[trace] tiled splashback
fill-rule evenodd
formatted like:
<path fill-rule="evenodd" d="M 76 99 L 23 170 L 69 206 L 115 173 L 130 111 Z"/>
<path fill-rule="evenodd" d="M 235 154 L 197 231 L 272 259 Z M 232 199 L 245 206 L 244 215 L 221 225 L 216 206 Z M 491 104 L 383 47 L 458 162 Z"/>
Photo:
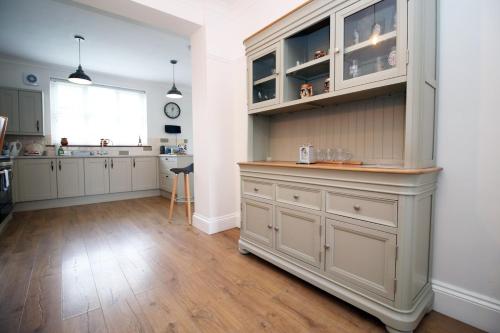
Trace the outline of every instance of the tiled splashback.
<path fill-rule="evenodd" d="M 178 138 L 177 143 L 175 139 L 169 138 L 148 138 L 148 145 L 142 146 L 117 147 L 111 146 L 102 148 L 111 156 L 124 155 L 133 155 L 158 155 L 160 151 L 160 145 L 173 146 L 178 144 L 187 145 L 188 149 L 188 153 L 191 153 L 191 148 L 188 143 L 184 143 L 184 138 Z M 25 147 L 30 144 L 36 143 L 44 145 L 46 153 L 44 154 L 51 156 L 56 154 L 50 135 L 44 137 L 22 136 L 17 136 L 7 135 L 5 139 L 5 144 L 15 141 L 20 141 L 23 145 Z M 83 147 L 73 146 L 64 148 L 65 151 L 92 151 L 96 152 L 102 149 L 99 147 Z M 69 142 L 71 146 L 74 143 Z"/>

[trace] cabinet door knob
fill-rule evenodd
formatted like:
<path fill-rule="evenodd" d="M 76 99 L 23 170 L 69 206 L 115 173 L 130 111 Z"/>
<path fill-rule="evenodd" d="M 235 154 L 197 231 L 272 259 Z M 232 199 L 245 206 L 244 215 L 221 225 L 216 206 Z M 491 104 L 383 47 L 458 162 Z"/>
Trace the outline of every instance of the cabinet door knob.
<path fill-rule="evenodd" d="M 296 200 L 300 199 L 299 198 L 299 196 L 295 194 L 294 196 L 293 194 L 293 198 Z"/>
<path fill-rule="evenodd" d="M 274 227 L 275 231 L 279 231 L 279 227 L 277 226 Z"/>
<path fill-rule="evenodd" d="M 40 123 L 38 119 L 36 122 L 36 127 L 38 133 L 40 129 L 39 128 Z"/>
<path fill-rule="evenodd" d="M 105 160 L 104 167 L 105 165 L 105 169 L 107 169 L 107 160 Z"/>
<path fill-rule="evenodd" d="M 272 229 L 273 228 L 272 225 L 267 225 L 268 230 L 269 229 Z"/>
<path fill-rule="evenodd" d="M 54 164 L 52 160 L 50 164 L 51 166 L 51 171 L 55 170 L 54 169 Z"/>
<path fill-rule="evenodd" d="M 61 160 L 58 161 L 59 168 L 60 172 L 62 169 Z"/>
<path fill-rule="evenodd" d="M 334 50 L 335 54 L 341 53 L 340 52 L 340 48 L 336 47 Z"/>
<path fill-rule="evenodd" d="M 361 207 L 359 205 L 355 204 L 353 207 L 355 211 L 360 211 Z"/>
<path fill-rule="evenodd" d="M 259 190 L 259 189 L 255 187 L 254 190 L 256 192 L 260 191 Z"/>
<path fill-rule="evenodd" d="M 112 158 L 111 161 L 111 168 L 114 168 L 114 163 Z"/>
<path fill-rule="evenodd" d="M 135 169 L 136 166 L 136 162 L 134 157 L 133 159 L 133 166 Z"/>
<path fill-rule="evenodd" d="M 329 244 L 325 244 L 324 247 L 326 250 L 330 249 L 330 245 Z"/>

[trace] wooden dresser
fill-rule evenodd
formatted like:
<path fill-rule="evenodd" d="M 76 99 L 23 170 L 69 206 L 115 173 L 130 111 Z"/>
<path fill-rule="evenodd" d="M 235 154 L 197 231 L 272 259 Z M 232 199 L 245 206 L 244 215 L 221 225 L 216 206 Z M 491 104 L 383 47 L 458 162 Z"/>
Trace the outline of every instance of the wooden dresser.
<path fill-rule="evenodd" d="M 242 215 L 240 252 L 254 254 L 379 318 L 390 332 L 412 331 L 432 307 L 433 295 L 430 282 L 432 221 L 434 197 L 439 170 L 435 164 L 436 33 L 436 0 L 355 0 L 331 1 L 315 0 L 308 2 L 245 40 L 248 64 L 248 162 L 240 162 Z M 353 154 L 353 159 L 362 161 L 364 165 L 296 164 L 298 149 L 301 144 L 312 144 L 316 149 L 344 148 Z"/>

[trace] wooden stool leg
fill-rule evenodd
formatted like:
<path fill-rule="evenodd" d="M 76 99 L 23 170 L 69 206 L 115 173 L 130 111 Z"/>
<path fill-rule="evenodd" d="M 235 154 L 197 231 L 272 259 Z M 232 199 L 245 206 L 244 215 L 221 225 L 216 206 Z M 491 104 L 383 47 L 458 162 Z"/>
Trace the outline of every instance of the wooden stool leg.
<path fill-rule="evenodd" d="M 187 176 L 188 178 L 187 174 L 184 174 L 184 197 L 187 198 Z M 189 221 L 189 215 L 187 201 L 186 201 L 184 205 L 185 207 L 185 209 L 186 219 L 187 217 Z"/>
<path fill-rule="evenodd" d="M 190 183 L 189 178 L 189 174 L 186 174 L 185 179 L 186 189 L 185 193 L 186 193 L 187 205 L 188 209 L 188 221 L 190 225 L 192 224 L 192 220 L 191 203 Z"/>
<path fill-rule="evenodd" d="M 171 195 L 171 199 L 169 213 L 168 220 L 170 223 L 172 219 L 174 206 L 177 189 L 178 176 L 176 173 L 174 176 L 173 186 Z"/>

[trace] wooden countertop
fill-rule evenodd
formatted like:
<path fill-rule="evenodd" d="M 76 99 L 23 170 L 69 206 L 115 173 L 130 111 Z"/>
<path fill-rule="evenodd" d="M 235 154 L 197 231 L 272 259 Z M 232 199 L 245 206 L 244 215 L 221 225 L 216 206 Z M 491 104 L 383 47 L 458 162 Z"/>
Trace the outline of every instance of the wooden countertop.
<path fill-rule="evenodd" d="M 270 162 L 264 161 L 257 161 L 253 162 L 239 162 L 238 165 L 255 166 L 278 167 L 311 169 L 334 170 L 361 172 L 381 173 L 404 174 L 424 174 L 438 172 L 443 169 L 440 167 L 410 169 L 398 167 L 384 166 L 365 164 L 367 165 L 357 165 L 335 164 L 324 164 L 320 163 L 314 164 L 297 164 L 296 162 L 284 161 L 274 161 Z"/>

